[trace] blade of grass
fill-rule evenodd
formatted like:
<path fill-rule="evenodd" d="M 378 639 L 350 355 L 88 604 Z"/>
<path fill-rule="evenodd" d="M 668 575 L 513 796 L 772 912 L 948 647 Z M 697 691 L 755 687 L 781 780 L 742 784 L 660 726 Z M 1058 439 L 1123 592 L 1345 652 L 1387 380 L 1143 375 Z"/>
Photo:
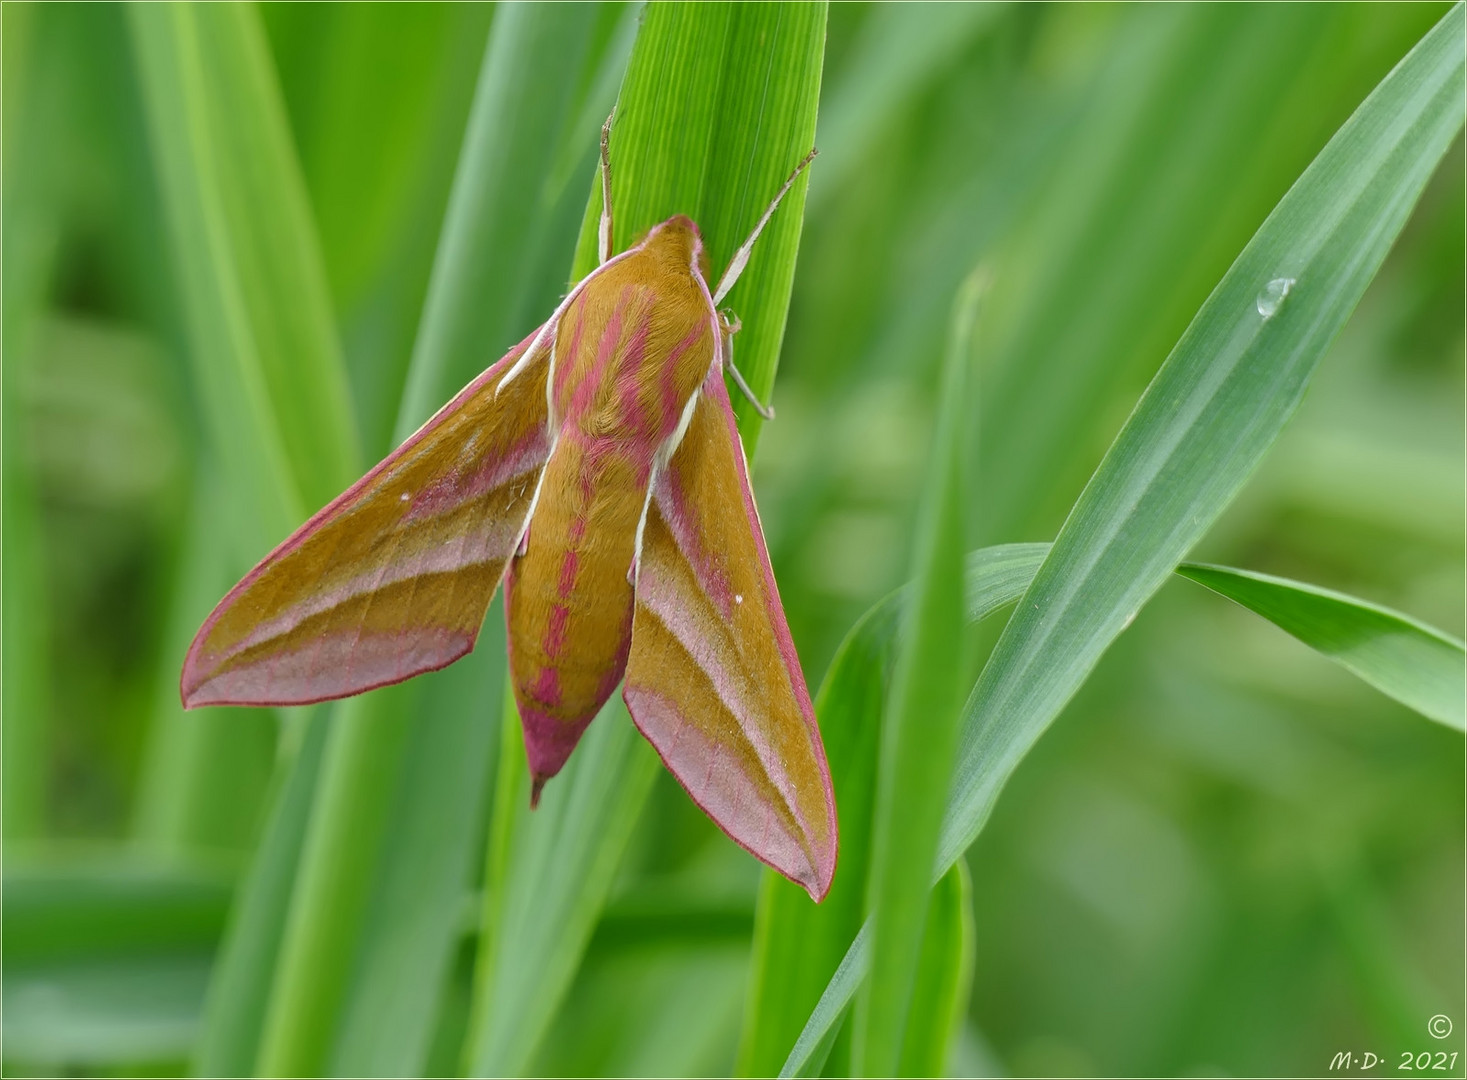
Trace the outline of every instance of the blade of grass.
<path fill-rule="evenodd" d="M 949 782 L 966 672 L 963 596 L 964 517 L 966 439 L 974 404 L 969 388 L 970 344 L 983 282 L 975 276 L 960 291 L 955 305 L 927 484 L 918 520 L 913 573 L 886 714 L 882 726 L 872 854 L 867 885 L 867 908 L 873 923 L 873 973 L 855 1010 L 851 1069 L 856 1075 L 888 1076 L 897 1074 L 923 940 L 930 878 Z"/>
<path fill-rule="evenodd" d="M 247 565 L 349 482 L 359 467 L 346 382 L 315 235 L 257 13 L 252 7 L 192 7 L 128 8 L 158 180 L 167 214 L 195 381 L 204 407 L 207 435 L 224 473 L 239 564 Z M 240 901 L 210 992 L 198 1063 L 205 1074 L 252 1073 L 268 989 L 278 973 L 276 962 L 327 721 L 318 711 L 305 734 L 304 751 L 292 763 Z"/>
<path fill-rule="evenodd" d="M 1072 136 L 1045 181 L 1015 249 L 1036 271 L 995 283 L 995 309 L 1013 312 L 1005 340 L 995 343 L 989 422 L 984 429 L 984 482 L 993 501 L 986 536 L 1052 535 L 1129 406 L 1243 243 L 1368 87 L 1355 85 L 1406 51 L 1389 43 L 1416 39 L 1426 27 L 1400 34 L 1413 17 L 1409 10 L 1377 21 L 1368 35 L 1361 34 L 1349 10 L 1318 6 L 1262 5 L 1238 9 L 1205 6 L 1126 10 L 1125 53 L 1118 51 L 1093 88 Z M 1069 313 L 1063 321 L 1051 317 L 1059 305 Z"/>
<path fill-rule="evenodd" d="M 656 775 L 659 761 L 636 731 L 619 698 L 613 698 L 593 722 L 562 773 L 544 791 L 537 810 L 528 810 L 530 788 L 517 712 L 506 685 L 499 768 L 486 869 L 484 913 L 465 1054 L 467 1075 L 519 1075 L 526 1071 L 571 982 L 604 905 L 622 855 Z"/>
<path fill-rule="evenodd" d="M 778 1069 L 861 924 L 860 888 L 844 888 L 840 878 L 820 907 L 809 906 L 802 891 L 773 874 L 765 874 L 756 915 L 753 966 L 738 1075 L 767 1075 Z M 871 608 L 853 628 L 836 654 L 816 701 L 834 777 L 841 820 L 843 871 L 864 870 L 868 856 L 876 735 L 891 676 L 904 591 L 898 591 Z M 1228 568 L 1182 563 L 1176 573 L 1197 581 L 1199 573 L 1247 578 L 1251 586 L 1238 592 L 1238 602 L 1295 633 L 1268 613 L 1302 607 L 1319 617 L 1299 640 L 1366 640 L 1370 633 L 1385 633 L 1397 651 L 1356 650 L 1351 653 L 1354 674 L 1411 708 L 1418 699 L 1434 700 L 1433 687 L 1463 667 L 1462 645 L 1412 617 L 1329 592 L 1327 607 L 1314 607 L 1321 589 L 1305 584 Z M 1046 543 L 987 546 L 969 553 L 966 566 L 968 620 L 974 623 L 1022 597 L 1050 549 Z M 830 1049 L 829 1075 L 845 1074 L 839 1040 Z"/>
<path fill-rule="evenodd" d="M 1212 565 L 1184 564 L 1177 572 L 1264 617 L 1378 689 L 1429 718 L 1462 731 L 1464 724 L 1464 688 L 1463 643 L 1433 628 L 1394 611 L 1335 592 L 1258 573 Z"/>
<path fill-rule="evenodd" d="M 14 165 L 6 171 L 3 243 L 3 365 L 0 370 L 3 381 L 3 543 L 0 547 L 3 617 L 3 802 L 4 839 L 34 837 L 44 830 L 48 757 L 47 644 L 51 632 L 45 593 L 48 574 L 34 479 L 25 451 L 26 424 L 16 408 L 32 348 L 33 330 L 53 272 L 58 228 L 52 196 L 55 165 L 44 132 L 44 121 L 55 111 L 56 73 L 52 26 L 40 23 L 49 13 L 42 9 L 19 10 L 20 19 L 7 18 L 3 43 L 4 154 Z"/>
<path fill-rule="evenodd" d="M 317 215 L 322 248 L 337 310 L 359 423 L 371 457 L 386 449 L 393 431 L 459 155 L 495 5 L 485 3 L 426 5 L 264 5 L 263 14 L 302 159 L 302 167 Z"/>
<path fill-rule="evenodd" d="M 149 117 L 151 140 L 169 222 L 195 377 L 211 439 L 233 493 L 242 564 L 248 565 L 354 478 L 359 462 L 348 391 L 309 211 L 255 9 L 182 7 L 129 9 Z"/>
<path fill-rule="evenodd" d="M 938 863 L 943 870 L 961 856 L 981 830 L 1007 777 L 1097 663 L 1100 656 L 1246 481 L 1294 410 L 1313 371 L 1388 251 L 1431 173 L 1462 125 L 1463 7 L 1457 4 L 1367 98 L 1285 196 L 1208 299 L 1146 392 L 1076 505 L 997 645 L 965 708 L 964 736 Z M 785 1065 L 795 1072 L 838 1017 L 866 971 L 869 943 L 864 931 L 841 964 Z M 1274 305 L 1270 281 L 1295 282 Z"/>
<path fill-rule="evenodd" d="M 966 1014 L 974 969 L 975 934 L 971 878 L 966 863 L 960 860 L 941 878 L 931 891 L 926 932 L 922 941 L 908 1025 L 896 1075 L 912 1077 L 937 1077 L 950 1075 L 950 1060 Z"/>
<path fill-rule="evenodd" d="M 763 872 L 756 912 L 751 967 L 736 1074 L 749 1078 L 775 1074 L 863 918 L 869 865 L 881 720 L 887 701 L 901 607 L 890 597 L 859 620 L 838 650 L 814 701 L 834 785 L 840 837 L 839 870 L 822 904 L 813 906 L 804 890 L 771 871 Z M 826 1047 L 834 1074 L 849 1074 L 849 1036 L 842 1034 L 842 1045 Z"/>
<path fill-rule="evenodd" d="M 358 940 L 363 928 L 380 845 L 387 826 L 390 797 L 412 717 L 397 709 L 401 687 L 343 700 L 333 708 L 301 851 L 299 869 L 290 898 L 254 1070 L 264 1076 L 317 1075 L 325 1068 L 349 986 Z"/>
<path fill-rule="evenodd" d="M 455 391 L 546 318 L 564 286 L 564 268 L 574 253 L 584 197 L 579 181 L 596 161 L 596 137 L 623 67 L 635 13 L 624 4 L 597 4 L 582 12 L 556 6 L 507 6 L 497 14 L 487 47 L 398 417 L 396 439 L 406 438 Z M 582 71 L 580 85 L 564 76 L 566 71 Z"/>
<path fill-rule="evenodd" d="M 178 697 L 178 662 L 210 609 L 235 581 L 238 572 L 220 528 L 229 502 L 217 468 L 207 461 L 197 464 L 193 503 L 179 556 L 155 694 L 155 702 L 131 833 L 137 840 L 158 852 L 182 857 L 192 850 L 248 852 L 254 843 L 261 815 L 260 797 L 267 790 L 276 755 L 277 715 L 274 710 L 209 708 L 185 713 Z"/>
<path fill-rule="evenodd" d="M 596 137 L 624 65 L 636 12 L 625 5 L 515 5 L 499 12 L 485 56 L 419 339 L 397 425 L 398 437 L 407 436 L 461 385 L 530 329 L 557 301 L 581 216 L 581 190 L 555 168 L 568 153 L 586 175 L 594 161 Z M 448 973 L 462 934 L 462 917 L 474 857 L 482 848 L 488 785 L 494 763 L 504 655 L 502 610 L 495 606 L 473 658 L 394 690 L 394 713 L 416 717 L 399 746 L 379 743 L 364 731 L 358 765 L 373 757 L 396 776 L 372 881 L 366 885 L 367 908 L 328 1070 L 337 1075 L 412 1075 L 424 1070 Z M 567 85 L 565 70 L 586 72 L 579 85 Z M 358 812 L 346 807 L 339 816 L 351 822 Z M 381 794 L 363 788 L 361 796 L 380 800 Z"/>
<path fill-rule="evenodd" d="M 748 9 L 673 3 L 648 6 L 621 92 L 612 143 L 615 250 L 624 250 L 637 235 L 677 212 L 687 213 L 699 224 L 714 275 L 720 273 L 790 172 L 813 146 L 822 68 L 825 19 L 825 4 L 779 3 Z M 756 397 L 769 401 L 789 304 L 809 173 L 790 190 L 762 235 L 756 253 L 728 300 L 744 322 L 737 344 L 739 366 Z M 589 202 L 576 254 L 577 274 L 594 267 L 595 226 L 600 207 L 598 195 Z M 731 392 L 747 456 L 752 460 L 760 426 L 759 415 L 736 389 Z"/>
<path fill-rule="evenodd" d="M 766 1076 L 777 1072 L 862 922 L 870 854 L 881 718 L 888 699 L 905 591 L 895 592 L 873 607 L 855 624 L 838 650 L 815 700 L 835 786 L 841 838 L 841 868 L 823 904 L 812 906 L 803 890 L 771 872 L 764 873 L 756 915 L 753 958 L 737 1072 L 743 1076 Z M 976 622 L 1020 598 L 1044 557 L 1048 544 L 1016 544 L 985 548 L 969 553 L 966 562 L 967 621 Z M 849 1075 L 849 1025 L 826 1050 L 829 1062 L 812 1062 L 811 1074 Z"/>
<path fill-rule="evenodd" d="M 820 4 L 722 5 L 662 4 L 647 7 L 622 86 L 611 147 L 617 249 L 672 213 L 686 213 L 699 223 L 716 274 L 745 237 L 774 193 L 813 140 L 826 11 Z M 485 913 L 465 1055 L 467 1071 L 478 1076 L 524 1072 L 565 992 L 611 885 L 625 843 L 656 773 L 656 759 L 631 726 L 617 698 L 594 723 L 563 774 L 547 786 L 539 811 L 529 813 L 523 748 L 512 710 L 504 737 L 486 875 Z M 738 345 L 740 366 L 756 393 L 768 401 L 791 288 L 805 189 L 803 180 L 792 189 L 766 231 L 730 301 L 745 323 Z M 578 278 L 594 266 L 600 190 L 593 182 L 571 276 Z M 752 457 L 758 414 L 737 405 L 746 452 Z"/>
<path fill-rule="evenodd" d="M 246 878 L 235 897 L 228 926 L 210 981 L 204 1004 L 204 1024 L 194 1051 L 193 1071 L 196 1076 L 253 1076 L 271 988 L 275 980 L 280 948 L 315 793 L 328 730 L 328 715 L 322 706 L 296 718 L 301 742 L 291 755 L 289 767 L 278 770 L 270 813 Z"/>
<path fill-rule="evenodd" d="M 1462 11 L 1459 3 L 1366 99 L 1284 197 L 1212 293 L 1146 392 L 1077 503 L 985 669 L 966 708 L 965 735 L 940 864 L 955 860 L 977 835 L 1007 775 L 1084 679 L 1109 644 L 1241 489 L 1296 408 L 1311 375 L 1386 255 L 1441 156 L 1462 125 Z"/>
<path fill-rule="evenodd" d="M 420 1075 L 424 1071 L 450 967 L 462 939 L 473 857 L 482 843 L 488 773 L 494 762 L 495 723 L 484 702 L 498 698 L 503 666 L 502 612 L 497 604 L 490 610 L 477 652 L 423 684 L 395 689 L 385 709 L 411 720 L 401 742 L 369 748 L 385 757 L 394 775 L 382 796 L 385 824 L 365 888 L 365 910 L 349 967 L 351 973 L 325 1072 L 340 1076 Z"/>

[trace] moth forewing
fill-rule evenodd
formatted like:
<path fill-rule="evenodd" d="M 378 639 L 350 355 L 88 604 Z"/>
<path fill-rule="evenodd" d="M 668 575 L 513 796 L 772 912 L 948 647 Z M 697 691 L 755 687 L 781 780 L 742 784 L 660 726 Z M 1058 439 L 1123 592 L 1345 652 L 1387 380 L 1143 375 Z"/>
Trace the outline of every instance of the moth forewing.
<path fill-rule="evenodd" d="M 525 356 L 543 362 L 543 352 L 530 350 L 533 334 L 475 380 L 390 455 L 272 551 L 232 589 L 206 619 L 187 652 L 179 681 L 184 707 L 225 704 L 260 705 L 306 704 L 351 695 L 447 665 L 470 650 L 528 508 L 523 497 L 524 479 L 548 458 L 543 396 L 533 384 L 500 397 L 495 390 L 502 373 Z"/>

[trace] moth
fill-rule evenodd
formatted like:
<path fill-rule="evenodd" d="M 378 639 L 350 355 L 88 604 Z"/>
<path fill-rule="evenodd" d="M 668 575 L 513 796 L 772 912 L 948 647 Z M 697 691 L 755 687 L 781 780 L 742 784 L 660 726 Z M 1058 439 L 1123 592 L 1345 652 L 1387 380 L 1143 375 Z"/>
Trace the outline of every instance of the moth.
<path fill-rule="evenodd" d="M 734 841 L 821 900 L 835 873 L 837 824 L 832 785 L 818 728 L 768 557 L 723 373 L 764 412 L 733 364 L 732 339 L 741 323 L 718 307 L 747 265 L 754 243 L 815 151 L 793 171 L 712 289 L 700 230 L 687 216 L 669 217 L 628 250 L 613 256 L 609 118 L 601 136 L 599 266 L 571 289 L 547 321 L 474 380 L 397 449 L 277 547 L 230 591 L 203 623 L 182 665 L 183 705 L 303 705 L 356 694 L 446 666 L 472 650 L 492 597 L 503 581 L 510 673 L 532 780 L 532 806 L 619 683 L 631 718 L 690 796 Z"/>

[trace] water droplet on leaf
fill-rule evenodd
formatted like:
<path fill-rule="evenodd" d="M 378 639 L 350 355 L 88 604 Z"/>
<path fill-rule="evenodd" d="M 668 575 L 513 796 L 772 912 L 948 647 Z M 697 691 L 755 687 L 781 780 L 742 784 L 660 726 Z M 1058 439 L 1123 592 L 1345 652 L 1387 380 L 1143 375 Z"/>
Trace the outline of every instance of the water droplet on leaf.
<path fill-rule="evenodd" d="M 1277 278 L 1272 280 L 1259 292 L 1256 302 L 1258 313 L 1266 320 L 1271 318 L 1277 313 L 1296 282 L 1295 278 Z"/>

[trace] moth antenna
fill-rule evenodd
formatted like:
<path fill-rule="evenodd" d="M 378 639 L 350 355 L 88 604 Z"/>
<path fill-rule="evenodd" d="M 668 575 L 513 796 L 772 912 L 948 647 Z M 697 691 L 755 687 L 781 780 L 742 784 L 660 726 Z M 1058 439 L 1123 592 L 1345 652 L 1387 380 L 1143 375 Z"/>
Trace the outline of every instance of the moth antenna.
<path fill-rule="evenodd" d="M 612 256 L 613 223 L 611 197 L 611 175 L 609 157 L 609 137 L 616 110 L 614 105 L 602 128 L 600 140 L 600 159 L 602 182 L 603 206 L 598 231 L 599 262 L 604 265 Z"/>
<path fill-rule="evenodd" d="M 741 325 L 734 315 L 734 325 L 728 327 L 724 339 L 723 366 L 732 377 L 737 387 L 760 415 L 767 420 L 773 420 L 775 415 L 773 407 L 762 404 L 748 385 L 734 363 L 732 353 L 732 335 Z"/>
<path fill-rule="evenodd" d="M 813 148 L 796 167 L 764 212 L 749 237 L 733 256 L 728 267 L 720 279 L 712 297 L 714 305 L 718 304 L 734 286 L 746 266 L 754 244 L 781 201 L 797 179 L 819 152 Z"/>

